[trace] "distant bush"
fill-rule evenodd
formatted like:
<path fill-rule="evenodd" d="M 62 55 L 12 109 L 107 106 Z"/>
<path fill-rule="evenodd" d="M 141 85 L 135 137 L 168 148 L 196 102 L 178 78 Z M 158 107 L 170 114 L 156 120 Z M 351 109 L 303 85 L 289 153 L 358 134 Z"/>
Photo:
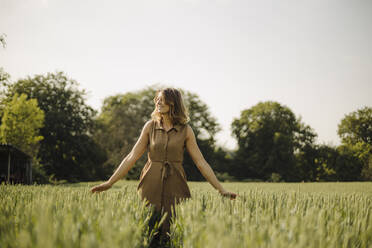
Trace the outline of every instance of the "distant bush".
<path fill-rule="evenodd" d="M 236 181 L 235 177 L 234 177 L 230 175 L 226 172 L 222 173 L 217 172 L 215 173 L 217 178 L 218 178 L 218 180 L 225 182 L 229 182 Z"/>
<path fill-rule="evenodd" d="M 271 182 L 280 182 L 283 180 L 281 180 L 282 178 L 280 174 L 278 173 L 272 173 L 268 181 Z"/>
<path fill-rule="evenodd" d="M 38 163 L 34 163 L 32 166 L 32 175 L 33 183 L 40 184 L 45 184 L 49 183 L 48 177 L 45 172 Z"/>
<path fill-rule="evenodd" d="M 239 181 L 243 182 L 265 182 L 261 179 L 255 178 L 247 178 Z"/>

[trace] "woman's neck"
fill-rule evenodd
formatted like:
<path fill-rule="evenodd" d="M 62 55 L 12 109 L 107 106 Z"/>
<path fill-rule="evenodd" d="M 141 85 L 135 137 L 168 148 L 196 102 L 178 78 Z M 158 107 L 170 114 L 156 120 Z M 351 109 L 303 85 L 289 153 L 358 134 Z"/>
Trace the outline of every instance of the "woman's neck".
<path fill-rule="evenodd" d="M 168 127 L 172 127 L 173 125 L 173 124 L 168 114 L 164 114 L 163 116 L 162 114 L 162 122 L 163 126 Z"/>

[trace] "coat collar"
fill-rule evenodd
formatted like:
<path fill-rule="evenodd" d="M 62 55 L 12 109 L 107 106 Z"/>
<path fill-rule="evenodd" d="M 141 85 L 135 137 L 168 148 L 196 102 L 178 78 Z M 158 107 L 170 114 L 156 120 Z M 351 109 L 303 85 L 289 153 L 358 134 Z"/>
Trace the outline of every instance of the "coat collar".
<path fill-rule="evenodd" d="M 155 121 L 155 129 L 165 130 L 164 131 L 166 130 L 164 128 L 161 122 L 160 124 L 160 121 Z M 177 124 L 173 126 L 169 131 L 173 129 L 174 129 L 178 132 L 180 130 L 181 126 L 180 124 Z"/>

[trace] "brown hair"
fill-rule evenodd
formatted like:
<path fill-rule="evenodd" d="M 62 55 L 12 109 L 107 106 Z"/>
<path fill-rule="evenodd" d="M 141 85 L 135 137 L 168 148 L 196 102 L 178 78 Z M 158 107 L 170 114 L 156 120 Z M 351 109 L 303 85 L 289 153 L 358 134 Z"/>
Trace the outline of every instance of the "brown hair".
<path fill-rule="evenodd" d="M 156 103 L 156 101 L 160 93 L 163 93 L 164 99 L 166 104 L 170 106 L 169 112 L 169 116 L 172 122 L 172 124 L 186 124 L 189 120 L 188 112 L 184 104 L 182 96 L 179 90 L 172 88 L 165 88 L 167 89 L 158 90 L 154 98 L 154 103 Z M 160 113 L 156 111 L 156 106 L 155 109 L 152 113 L 151 116 L 153 120 L 156 120 L 160 122 L 162 118 Z"/>

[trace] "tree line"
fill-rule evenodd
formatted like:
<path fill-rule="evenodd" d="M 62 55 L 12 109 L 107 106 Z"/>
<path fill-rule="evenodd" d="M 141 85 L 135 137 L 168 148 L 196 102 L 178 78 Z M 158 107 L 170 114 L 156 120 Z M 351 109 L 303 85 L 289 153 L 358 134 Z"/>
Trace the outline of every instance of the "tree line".
<path fill-rule="evenodd" d="M 33 172 L 35 180 L 41 183 L 50 182 L 54 183 L 99 180 L 106 180 L 132 148 L 140 134 L 142 127 L 149 118 L 154 108 L 153 98 L 160 86 L 154 86 L 135 91 L 106 97 L 99 112 L 86 103 L 86 91 L 79 88 L 79 84 L 62 72 L 49 73 L 12 81 L 9 74 L 0 67 L 0 81 L 1 85 L 0 100 L 0 142 L 14 145 L 33 157 Z M 214 137 L 221 129 L 214 116 L 210 113 L 208 105 L 202 101 L 197 94 L 181 89 L 190 115 L 190 124 L 195 133 L 198 144 L 204 156 L 216 173 L 218 178 L 223 181 L 343 181 L 372 180 L 372 108 L 367 106 L 345 115 L 338 125 L 338 133 L 342 142 L 340 146 L 334 146 L 316 143 L 317 133 L 309 126 L 304 123 L 285 105 L 272 101 L 260 102 L 248 109 L 242 110 L 240 116 L 234 119 L 231 125 L 232 135 L 237 140 L 238 149 L 231 151 L 217 145 Z M 188 180 L 195 181 L 204 180 L 186 151 L 185 153 L 184 166 Z M 148 158 L 145 153 L 125 177 L 129 179 L 138 179 L 141 170 Z"/>

